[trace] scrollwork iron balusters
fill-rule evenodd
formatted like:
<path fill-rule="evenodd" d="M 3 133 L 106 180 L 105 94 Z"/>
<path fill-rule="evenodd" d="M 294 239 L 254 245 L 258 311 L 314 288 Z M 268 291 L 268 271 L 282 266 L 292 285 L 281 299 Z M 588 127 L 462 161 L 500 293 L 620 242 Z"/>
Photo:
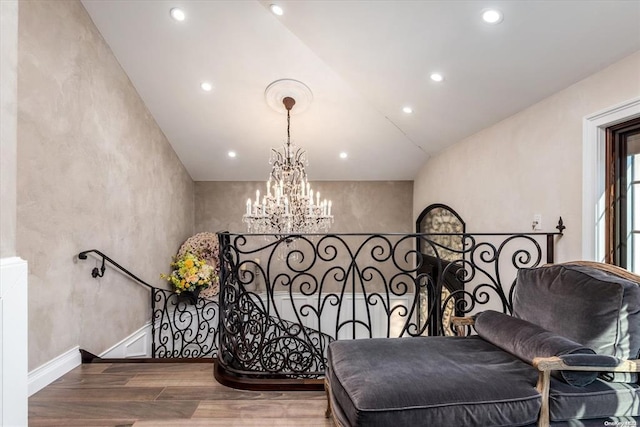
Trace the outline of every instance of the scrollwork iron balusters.
<path fill-rule="evenodd" d="M 217 301 L 199 298 L 192 301 L 175 292 L 155 287 L 144 281 L 103 253 L 95 249 L 78 253 L 78 259 L 86 260 L 91 253 L 101 261 L 101 268 L 95 267 L 92 271 L 92 278 L 103 277 L 106 269 L 104 263 L 108 263 L 128 277 L 151 291 L 151 301 L 152 317 L 151 321 L 152 335 L 152 344 L 151 353 L 153 358 L 200 358 L 217 356 L 219 339 L 218 320 L 219 309 Z"/>
<path fill-rule="evenodd" d="M 225 264 L 221 281 L 221 363 L 228 372 L 259 377 L 275 375 L 292 378 L 315 378 L 323 375 L 328 342 L 337 339 L 425 335 L 432 324 L 437 334 L 444 334 L 442 311 L 447 304 L 452 304 L 456 315 L 461 316 L 488 309 L 511 313 L 516 270 L 520 268 L 539 266 L 543 259 L 545 238 L 560 233 L 506 234 L 456 234 L 454 238 L 444 239 L 425 234 L 339 234 L 272 236 L 221 233 L 220 238 Z M 250 283 L 258 277 L 264 282 L 264 290 L 256 291 Z M 443 286 L 449 290 L 448 297 L 440 299 Z M 446 253 L 447 259 L 441 258 L 440 253 Z M 419 314 L 426 310 L 426 318 Z"/>
<path fill-rule="evenodd" d="M 197 298 L 194 305 L 190 300 L 170 291 L 157 288 L 152 289 L 152 353 L 155 358 L 199 358 L 216 356 L 218 349 L 218 330 L 217 325 L 219 308 L 217 301 Z"/>
<path fill-rule="evenodd" d="M 177 293 L 149 285 L 97 250 L 81 252 L 79 258 L 85 260 L 90 252 L 103 262 L 92 277 L 103 277 L 106 262 L 151 290 L 152 322 L 152 355 L 161 358 L 218 357 L 219 366 L 232 375 L 257 378 L 318 378 L 324 376 L 327 346 L 335 339 L 413 336 L 452 333 L 442 314 L 445 307 L 451 305 L 457 317 L 489 309 L 511 313 L 517 269 L 540 266 L 543 259 L 552 263 L 554 238 L 562 233 L 501 234 L 471 233 L 441 234 L 340 234 L 275 236 L 219 233 L 221 264 L 219 301 L 200 298 L 190 303 Z"/>

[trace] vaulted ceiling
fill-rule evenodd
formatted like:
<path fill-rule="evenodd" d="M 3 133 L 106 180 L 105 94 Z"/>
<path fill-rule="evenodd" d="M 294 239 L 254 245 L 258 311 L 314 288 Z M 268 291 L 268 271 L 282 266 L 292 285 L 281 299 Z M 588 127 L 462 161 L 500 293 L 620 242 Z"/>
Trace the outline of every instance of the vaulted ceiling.
<path fill-rule="evenodd" d="M 343 1 L 321 0 L 225 1 L 83 0 L 84 6 L 194 180 L 263 180 L 269 175 L 269 148 L 279 146 L 286 140 L 286 116 L 266 105 L 265 90 L 270 83 L 285 78 L 298 80 L 309 86 L 314 98 L 303 113 L 292 109 L 291 140 L 308 151 L 308 172 L 311 180 L 411 180 L 430 155 L 519 111 L 640 49 L 640 1 L 483 1 Z M 488 24 L 480 18 L 486 8 L 496 8 L 503 13 L 502 23 Z M 178 22 L 169 15 L 174 6 L 183 9 L 187 19 Z M 276 2 L 285 12 L 279 17 L 269 7 Z M 443 74 L 444 80 L 438 83 L 429 78 L 434 71 Z M 206 80 L 214 88 L 207 93 L 199 87 Z M 403 113 L 403 107 L 412 107 L 413 113 Z M 228 156 L 229 150 L 238 153 L 234 159 Z M 340 160 L 341 151 L 349 156 Z"/>

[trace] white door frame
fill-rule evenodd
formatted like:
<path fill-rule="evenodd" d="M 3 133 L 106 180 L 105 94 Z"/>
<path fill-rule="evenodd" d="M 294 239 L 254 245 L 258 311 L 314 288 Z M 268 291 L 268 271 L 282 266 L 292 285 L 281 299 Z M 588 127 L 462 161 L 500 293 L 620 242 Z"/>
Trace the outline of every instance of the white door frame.
<path fill-rule="evenodd" d="M 605 224 L 604 220 L 605 154 L 606 128 L 611 126 L 640 116 L 640 96 L 587 116 L 583 120 L 583 187 L 582 240 L 582 259 L 600 261 L 604 260 L 604 236 Z"/>

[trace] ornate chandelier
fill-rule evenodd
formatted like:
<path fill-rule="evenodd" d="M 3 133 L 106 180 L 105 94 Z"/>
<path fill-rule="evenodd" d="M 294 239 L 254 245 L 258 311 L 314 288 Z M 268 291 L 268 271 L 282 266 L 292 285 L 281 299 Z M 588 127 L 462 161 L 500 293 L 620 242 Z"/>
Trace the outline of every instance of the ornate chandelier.
<path fill-rule="evenodd" d="M 260 199 L 260 190 L 256 191 L 255 202 L 250 197 L 246 203 L 246 212 L 243 216 L 243 221 L 247 224 L 248 233 L 274 234 L 276 235 L 291 234 L 326 233 L 334 220 L 331 213 L 332 202 L 325 199 L 321 200 L 320 193 L 312 191 L 305 169 L 308 163 L 305 151 L 291 144 L 290 137 L 290 112 L 296 102 L 293 98 L 287 96 L 282 100 L 287 112 L 287 141 L 280 150 L 272 149 L 271 156 L 269 162 L 272 166 L 272 171 L 266 183 L 266 193 Z"/>

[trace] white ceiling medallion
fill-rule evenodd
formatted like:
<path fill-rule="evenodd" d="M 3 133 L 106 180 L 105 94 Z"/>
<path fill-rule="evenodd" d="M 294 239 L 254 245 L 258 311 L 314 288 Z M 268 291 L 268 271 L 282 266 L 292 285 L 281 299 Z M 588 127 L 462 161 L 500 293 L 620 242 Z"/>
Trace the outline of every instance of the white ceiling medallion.
<path fill-rule="evenodd" d="M 289 97 L 295 99 L 295 111 L 291 111 L 291 115 L 303 113 L 309 106 L 313 99 L 313 95 L 309 87 L 300 81 L 292 79 L 280 79 L 269 84 L 265 90 L 265 100 L 270 107 L 277 112 L 286 114 L 287 110 L 283 102 L 284 98 Z"/>

